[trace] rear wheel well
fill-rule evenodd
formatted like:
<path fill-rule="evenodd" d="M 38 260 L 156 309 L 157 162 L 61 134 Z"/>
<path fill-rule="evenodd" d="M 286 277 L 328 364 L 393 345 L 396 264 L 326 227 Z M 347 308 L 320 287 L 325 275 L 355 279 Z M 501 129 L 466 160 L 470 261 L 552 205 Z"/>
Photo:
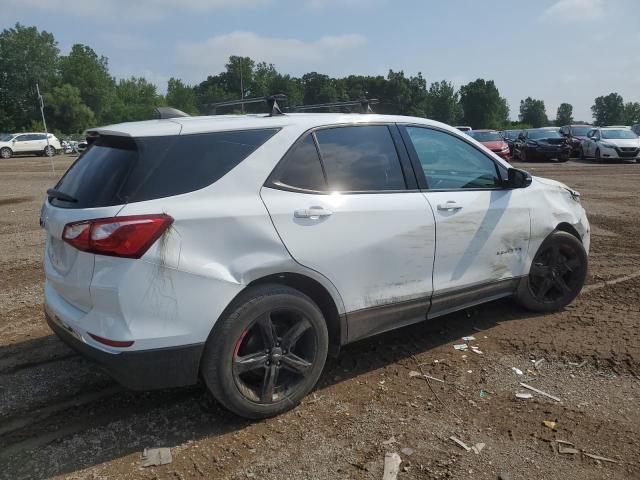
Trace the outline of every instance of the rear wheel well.
<path fill-rule="evenodd" d="M 248 287 L 264 284 L 279 284 L 288 286 L 303 293 L 313 300 L 320 309 L 326 321 L 329 337 L 329 353 L 334 356 L 338 354 L 342 340 L 342 335 L 347 333 L 342 330 L 341 318 L 339 314 L 335 303 L 331 295 L 324 286 L 315 280 L 304 275 L 293 273 L 281 273 L 260 278 L 250 283 Z"/>
<path fill-rule="evenodd" d="M 582 243 L 582 239 L 578 232 L 571 224 L 565 222 L 561 222 L 556 228 L 556 230 L 558 230 L 563 231 L 572 235 L 577 238 Z"/>

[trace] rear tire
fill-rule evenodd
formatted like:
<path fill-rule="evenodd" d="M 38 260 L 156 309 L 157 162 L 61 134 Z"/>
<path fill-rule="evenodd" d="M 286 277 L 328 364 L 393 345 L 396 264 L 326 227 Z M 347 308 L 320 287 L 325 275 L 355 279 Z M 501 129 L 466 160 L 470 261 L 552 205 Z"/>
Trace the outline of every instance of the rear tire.
<path fill-rule="evenodd" d="M 579 157 L 581 161 L 585 161 L 586 159 L 584 152 L 584 149 L 581 147 L 580 146 Z"/>
<path fill-rule="evenodd" d="M 0 149 L 0 158 L 4 159 L 8 159 L 12 157 L 12 151 L 11 149 L 7 147 L 2 147 L 4 148 Z"/>
<path fill-rule="evenodd" d="M 521 162 L 526 162 L 528 161 L 528 157 L 526 153 L 526 149 L 525 151 L 524 149 L 520 151 L 520 155 L 519 157 Z"/>
<path fill-rule="evenodd" d="M 559 310 L 573 301 L 580 292 L 586 278 L 588 263 L 586 252 L 581 242 L 573 235 L 563 231 L 556 230 L 545 239 L 539 248 L 532 262 L 529 275 L 521 280 L 516 295 L 516 301 L 525 308 L 538 312 L 551 312 Z"/>
<path fill-rule="evenodd" d="M 51 157 L 53 157 L 56 153 L 56 149 L 52 146 L 46 146 L 43 152 L 44 156 Z"/>
<path fill-rule="evenodd" d="M 204 381 L 215 398 L 224 406 L 239 416 L 254 419 L 270 417 L 294 408 L 315 385 L 325 364 L 328 348 L 328 334 L 325 320 L 318 306 L 307 296 L 292 288 L 275 284 L 271 284 L 248 289 L 229 308 L 227 314 L 218 321 L 207 342 L 201 363 L 201 371 Z"/>

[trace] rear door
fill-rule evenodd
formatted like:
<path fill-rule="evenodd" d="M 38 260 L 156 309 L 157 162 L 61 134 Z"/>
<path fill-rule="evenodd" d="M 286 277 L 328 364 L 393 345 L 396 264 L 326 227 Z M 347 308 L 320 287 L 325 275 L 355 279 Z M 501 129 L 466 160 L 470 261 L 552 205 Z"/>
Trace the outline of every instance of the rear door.
<path fill-rule="evenodd" d="M 431 313 L 436 314 L 456 309 L 466 302 L 500 293 L 503 287 L 507 292 L 514 285 L 511 281 L 523 275 L 530 234 L 529 210 L 524 189 L 504 189 L 502 182 L 505 168 L 474 145 L 458 136 L 442 130 L 417 126 L 407 126 L 402 129 L 419 173 L 425 175 L 418 180 L 425 186 L 424 193 L 434 211 L 436 223 L 436 252 L 433 276 L 434 293 Z M 468 297 L 453 294 L 467 291 Z"/>
<path fill-rule="evenodd" d="M 425 198 L 419 191 L 404 146 L 397 150 L 393 135 L 402 143 L 395 126 L 379 125 L 364 125 L 326 128 L 307 134 L 296 143 L 280 163 L 261 192 L 261 196 L 286 247 L 297 262 L 321 273 L 338 288 L 348 314 L 350 340 L 425 318 L 432 289 L 432 273 L 435 235 L 433 214 Z M 400 315 L 387 315 L 391 306 L 399 306 Z"/>
<path fill-rule="evenodd" d="M 26 134 L 22 134 L 15 137 L 12 143 L 12 148 L 13 152 L 18 153 L 27 153 L 31 151 L 30 148 L 31 143 L 30 139 L 30 135 Z"/>

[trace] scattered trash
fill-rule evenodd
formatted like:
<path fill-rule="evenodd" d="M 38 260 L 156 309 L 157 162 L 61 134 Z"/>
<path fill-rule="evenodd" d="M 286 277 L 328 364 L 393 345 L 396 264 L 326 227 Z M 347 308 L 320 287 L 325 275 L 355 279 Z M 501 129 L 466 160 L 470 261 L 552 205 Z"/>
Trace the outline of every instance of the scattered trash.
<path fill-rule="evenodd" d="M 395 480 L 398 474 L 400 465 L 402 460 L 398 454 L 394 452 L 394 453 L 385 453 L 383 480 Z"/>
<path fill-rule="evenodd" d="M 468 371 L 466 372 L 470 374 L 474 372 L 471 370 L 466 370 Z"/>
<path fill-rule="evenodd" d="M 532 376 L 537 376 L 538 374 L 538 373 L 530 369 L 527 369 L 527 374 L 531 375 Z"/>
<path fill-rule="evenodd" d="M 480 454 L 480 452 L 484 449 L 485 445 L 485 443 L 478 443 L 471 447 L 475 454 Z"/>
<path fill-rule="evenodd" d="M 464 359 L 468 358 L 467 357 L 466 353 L 465 355 L 464 353 L 461 358 Z"/>
<path fill-rule="evenodd" d="M 410 377 L 418 377 L 423 375 L 419 372 L 415 371 L 410 371 L 409 374 Z"/>
<path fill-rule="evenodd" d="M 525 383 L 521 382 L 520 383 L 521 386 L 537 393 L 544 396 L 552 399 L 558 402 L 561 402 L 560 398 L 557 397 L 531 386 Z"/>
<path fill-rule="evenodd" d="M 516 393 L 516 398 L 523 399 L 530 399 L 532 398 L 532 394 L 530 393 Z"/>
<path fill-rule="evenodd" d="M 140 464 L 141 467 L 159 466 L 172 463 L 172 457 L 171 453 L 170 448 L 161 448 L 147 449 L 145 448 L 143 452 Z"/>
<path fill-rule="evenodd" d="M 590 458 L 601 461 L 605 462 L 616 463 L 616 464 L 620 463 L 619 461 L 612 459 L 604 457 L 583 452 L 584 455 Z"/>
<path fill-rule="evenodd" d="M 483 352 L 476 347 L 471 347 L 471 351 L 476 354 L 481 355 L 483 355 Z"/>
<path fill-rule="evenodd" d="M 480 398 L 484 398 L 486 396 L 486 392 L 484 390 L 480 390 Z"/>
<path fill-rule="evenodd" d="M 583 361 L 579 363 L 575 362 L 568 362 L 569 365 L 574 366 L 578 368 L 581 368 L 587 364 L 587 360 L 583 360 Z"/>
<path fill-rule="evenodd" d="M 558 452 L 561 454 L 576 454 L 580 453 L 580 451 L 574 448 L 568 447 L 564 447 L 562 444 L 558 446 Z"/>
<path fill-rule="evenodd" d="M 433 380 L 441 383 L 445 383 L 445 381 L 441 379 L 415 371 L 411 371 L 409 374 L 410 377 L 418 377 Z"/>
<path fill-rule="evenodd" d="M 523 375 L 523 374 L 522 370 L 519 369 L 515 367 L 512 367 L 512 370 L 518 375 Z"/>
<path fill-rule="evenodd" d="M 547 420 L 543 420 L 543 423 L 546 427 L 551 429 L 554 430 L 556 429 L 557 423 L 556 421 Z"/>
<path fill-rule="evenodd" d="M 455 350 L 464 351 L 468 349 L 468 345 L 466 344 L 454 344 L 453 346 Z"/>
<path fill-rule="evenodd" d="M 574 444 L 570 442 L 558 439 L 556 439 L 556 443 L 567 445 L 574 446 Z"/>
<path fill-rule="evenodd" d="M 403 455 L 411 456 L 414 452 L 415 451 L 411 448 L 406 447 L 402 449 L 401 448 L 401 453 L 405 454 Z"/>
<path fill-rule="evenodd" d="M 471 448 L 465 444 L 462 440 L 459 439 L 454 436 L 452 436 L 448 437 L 462 448 L 468 452 L 471 451 Z"/>
<path fill-rule="evenodd" d="M 474 341 L 476 338 L 473 336 L 464 336 L 466 337 L 462 337 L 462 340 L 467 342 L 470 341 Z"/>
<path fill-rule="evenodd" d="M 545 361 L 545 358 L 541 358 L 538 360 L 534 361 L 534 367 L 537 368 Z"/>
<path fill-rule="evenodd" d="M 388 439 L 390 440 L 383 441 L 382 444 L 388 446 L 397 443 L 395 436 L 392 436 Z"/>

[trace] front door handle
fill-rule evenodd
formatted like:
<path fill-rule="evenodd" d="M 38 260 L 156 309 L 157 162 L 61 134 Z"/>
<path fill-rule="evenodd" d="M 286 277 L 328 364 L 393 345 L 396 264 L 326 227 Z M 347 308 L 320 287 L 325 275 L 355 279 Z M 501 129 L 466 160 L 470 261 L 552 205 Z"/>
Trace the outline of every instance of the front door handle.
<path fill-rule="evenodd" d="M 325 217 L 329 216 L 333 214 L 333 212 L 325 209 L 321 207 L 311 207 L 307 209 L 294 210 L 294 216 L 297 218 L 302 218 L 317 219 L 321 217 Z"/>
<path fill-rule="evenodd" d="M 463 208 L 462 205 L 461 205 L 454 201 L 449 201 L 443 204 L 438 204 L 437 208 L 442 211 L 459 210 Z"/>

